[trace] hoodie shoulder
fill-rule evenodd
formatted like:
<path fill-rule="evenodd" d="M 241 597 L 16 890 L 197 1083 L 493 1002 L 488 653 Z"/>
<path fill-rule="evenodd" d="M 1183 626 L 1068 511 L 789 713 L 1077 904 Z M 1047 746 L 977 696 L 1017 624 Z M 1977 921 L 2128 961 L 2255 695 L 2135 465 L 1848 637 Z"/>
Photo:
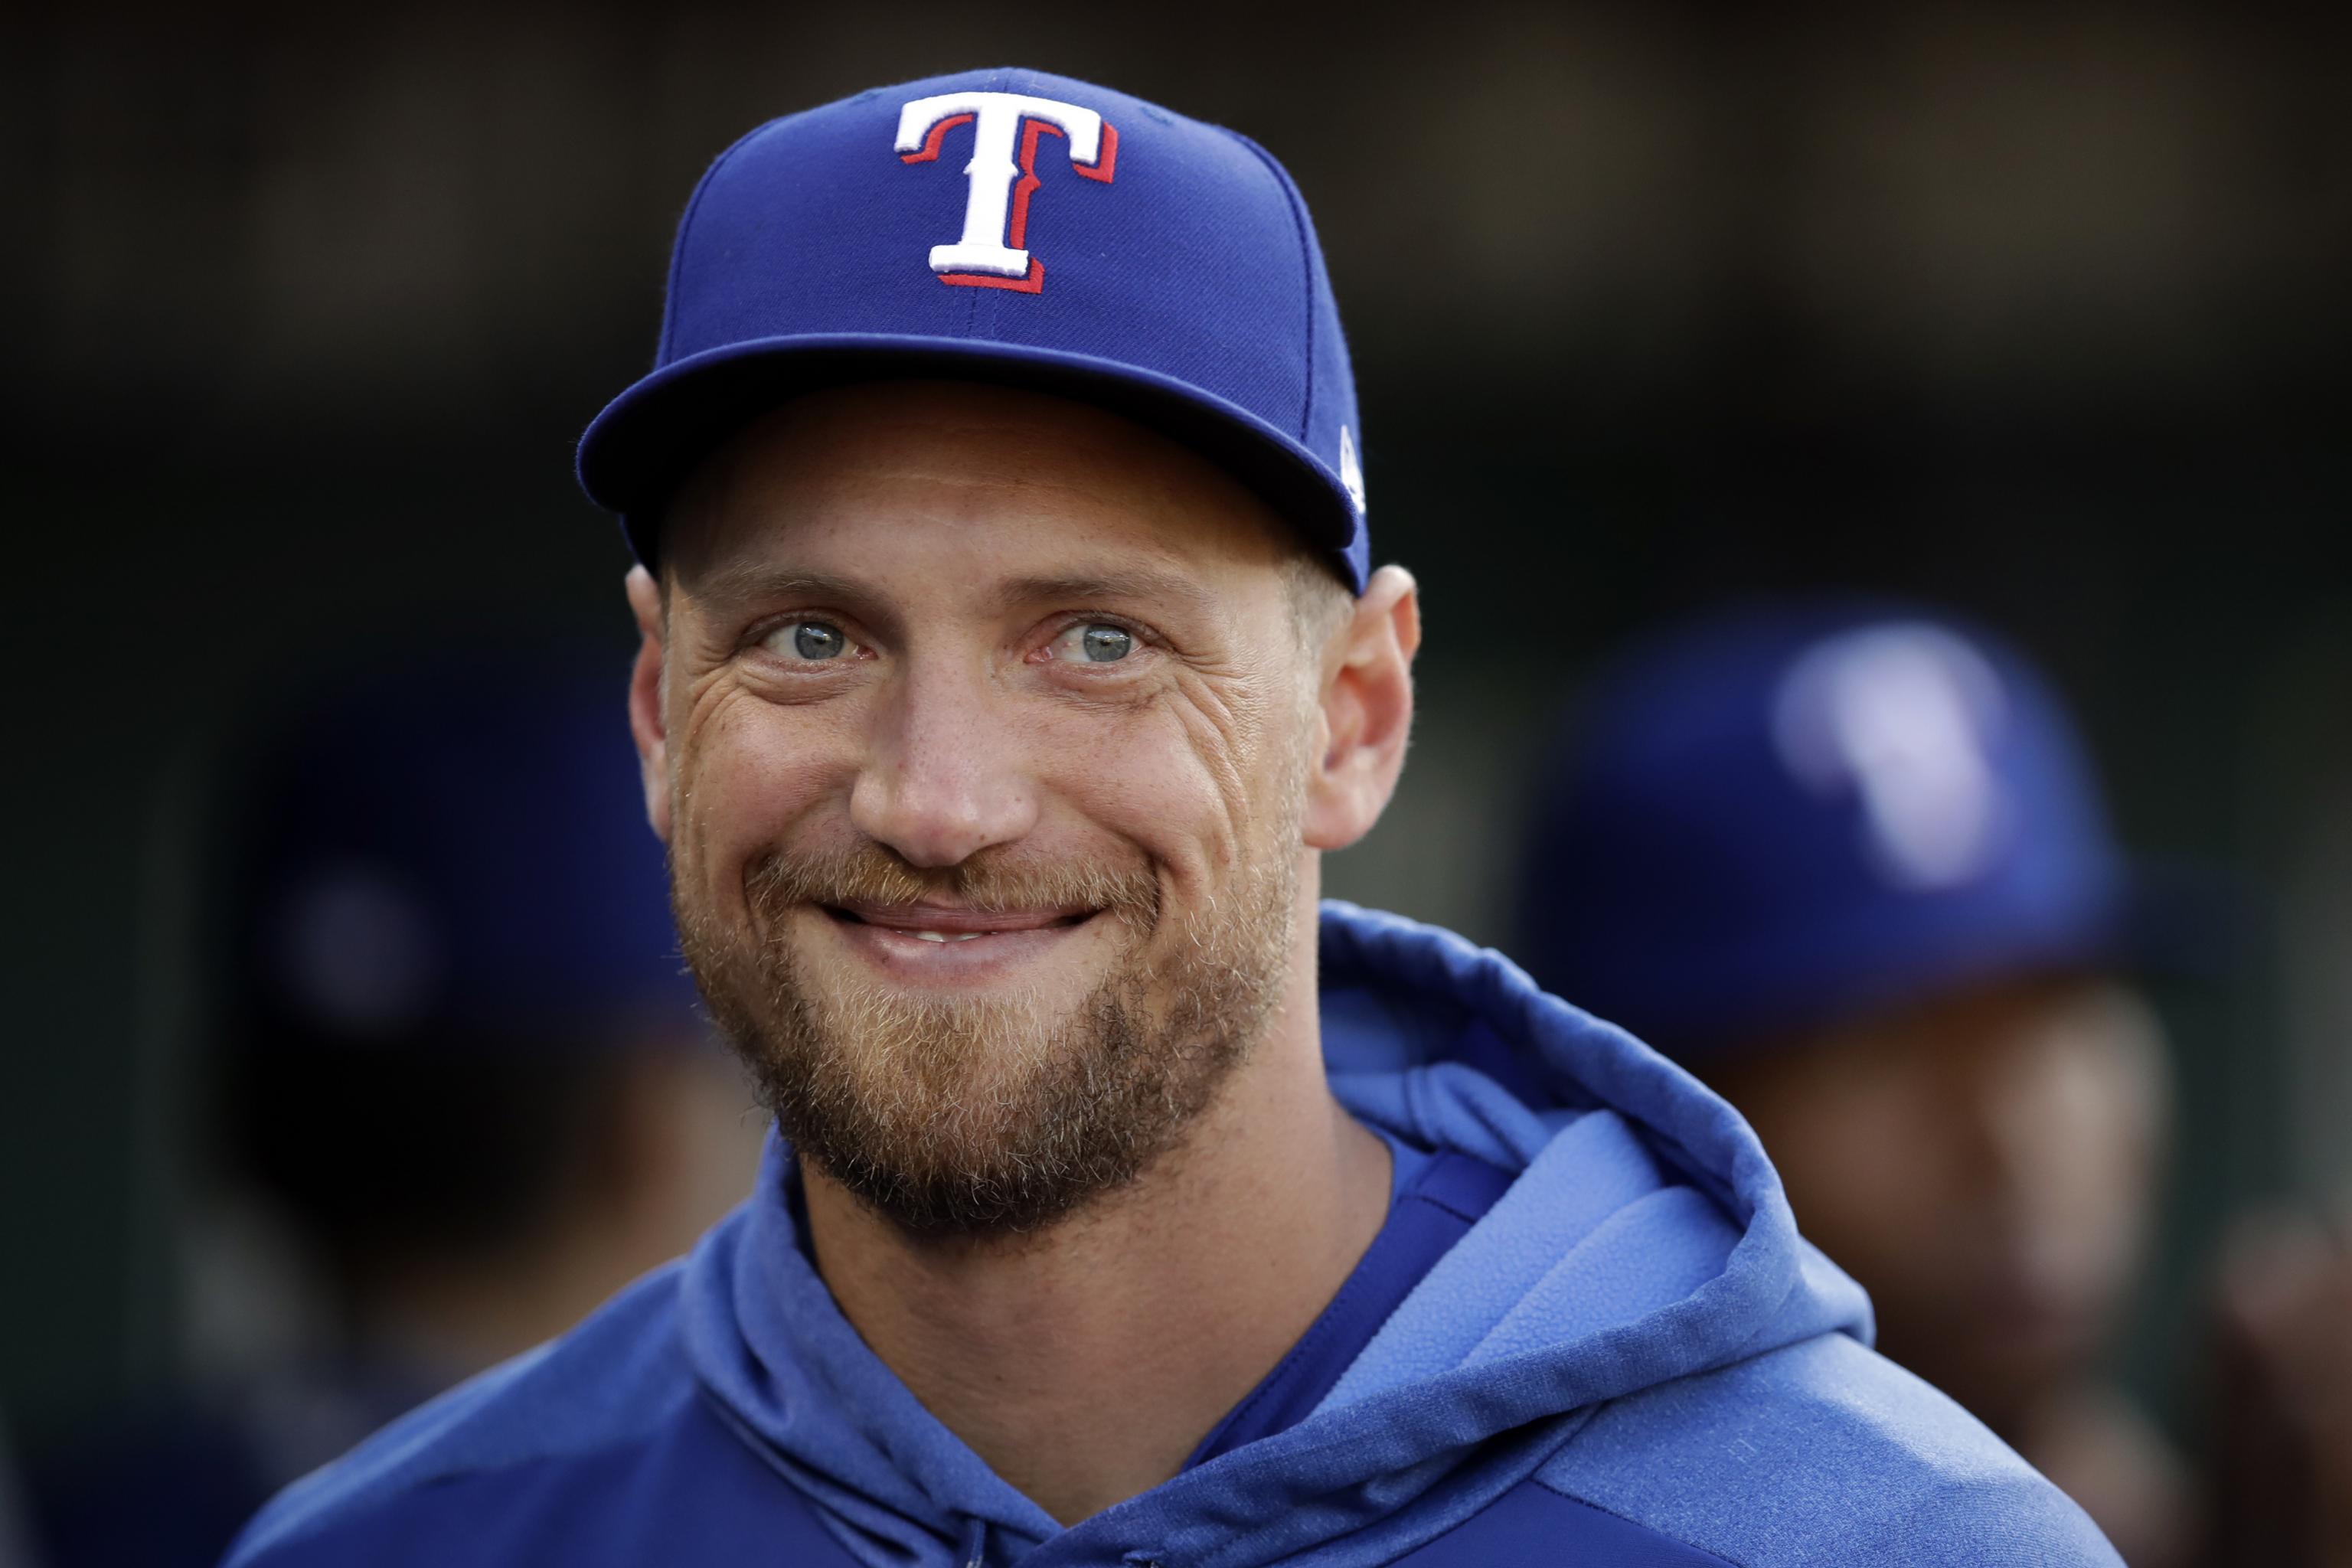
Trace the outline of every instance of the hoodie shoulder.
<path fill-rule="evenodd" d="M 562 1338 L 479 1374 L 394 1422 L 343 1457 L 289 1486 L 255 1516 L 226 1560 L 223 1568 L 277 1568 L 314 1562 L 353 1562 L 356 1544 L 410 1510 L 412 1499 L 493 1477 L 523 1473 L 559 1460 L 584 1461 L 635 1444 L 658 1427 L 694 1386 L 677 1334 L 677 1264 L 639 1280 Z"/>
<path fill-rule="evenodd" d="M 2033 1564 L 2038 1568 L 2120 1568 L 2113 1549 L 2084 1512 L 1948 1396 L 1844 1334 L 1828 1332 L 1709 1373 L 1675 1380 L 1612 1402 L 1539 1473 L 1543 1485 L 1750 1568 L 1804 1563 L 1885 1562 L 1951 1568 Z"/>

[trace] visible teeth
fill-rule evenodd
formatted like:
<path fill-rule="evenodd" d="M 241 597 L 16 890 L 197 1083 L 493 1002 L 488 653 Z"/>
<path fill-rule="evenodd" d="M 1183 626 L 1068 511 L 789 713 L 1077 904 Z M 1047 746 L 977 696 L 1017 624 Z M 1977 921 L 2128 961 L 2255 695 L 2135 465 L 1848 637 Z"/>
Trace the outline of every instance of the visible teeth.
<path fill-rule="evenodd" d="M 930 931 L 915 931 L 908 933 L 918 938 L 932 942 L 962 942 L 972 940 L 986 933 L 978 931 L 946 933 Z"/>

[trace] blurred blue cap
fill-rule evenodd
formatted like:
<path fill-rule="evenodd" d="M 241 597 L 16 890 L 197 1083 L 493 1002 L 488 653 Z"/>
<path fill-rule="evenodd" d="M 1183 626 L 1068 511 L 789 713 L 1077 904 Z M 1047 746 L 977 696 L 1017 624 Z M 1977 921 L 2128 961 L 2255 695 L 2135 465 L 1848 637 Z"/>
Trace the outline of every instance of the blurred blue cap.
<path fill-rule="evenodd" d="M 769 122 L 733 145 L 703 176 L 677 231 L 656 365 L 595 417 L 578 448 L 578 477 L 592 500 L 618 513 L 638 559 L 652 564 L 666 497 L 698 458 L 760 413 L 799 393 L 840 381 L 900 374 L 1017 383 L 1108 406 L 1193 447 L 1257 489 L 1360 592 L 1370 566 L 1353 375 L 1322 256 L 1302 197 L 1283 168 L 1248 139 L 1111 89 L 1034 71 L 996 68 L 880 89 Z"/>
<path fill-rule="evenodd" d="M 684 973 L 669 909 L 664 850 L 646 822 L 638 763 L 625 722 L 625 663 L 505 656 L 490 658 L 435 658 L 352 676 L 316 692 L 282 722 L 246 798 L 240 958 L 247 1006 L 265 1031 L 309 1041 L 425 1047 L 499 1040 L 567 1047 L 697 1028 L 695 991 Z"/>
<path fill-rule="evenodd" d="M 1518 956 L 1543 985 L 1675 1055 L 1697 1056 L 2011 973 L 2116 963 L 2129 957 L 2140 928 L 2137 892 L 2113 837 L 2090 766 L 2053 691 L 2012 648 L 1953 619 L 1883 605 L 1845 603 L 1757 609 L 1703 624 L 1639 649 L 1605 675 L 1542 775 L 1518 904 Z"/>

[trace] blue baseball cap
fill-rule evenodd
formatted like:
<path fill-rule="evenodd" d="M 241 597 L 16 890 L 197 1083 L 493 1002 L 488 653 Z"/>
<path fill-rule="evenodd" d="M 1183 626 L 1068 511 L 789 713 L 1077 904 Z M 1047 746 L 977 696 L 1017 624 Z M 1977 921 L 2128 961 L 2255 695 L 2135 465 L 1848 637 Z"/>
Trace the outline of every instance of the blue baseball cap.
<path fill-rule="evenodd" d="M 757 415 L 798 394 L 839 382 L 894 375 L 1022 384 L 1111 408 L 1186 443 L 1257 489 L 1360 593 L 1370 568 L 1352 371 L 1322 257 L 1304 201 L 1283 167 L 1249 139 L 1091 83 L 1032 71 L 996 68 L 884 88 L 768 122 L 727 150 L 703 176 L 679 225 L 656 365 L 595 417 L 579 446 L 578 478 L 592 500 L 618 513 L 637 558 L 653 563 L 665 500 L 697 461 Z"/>
<path fill-rule="evenodd" d="M 247 1026 L 268 1038 L 315 1046 L 477 1048 L 486 1043 L 570 1049 L 699 1032 L 697 996 L 677 950 L 662 847 L 646 822 L 637 757 L 618 716 L 627 665 L 610 658 L 436 656 L 405 660 L 324 682 L 283 717 L 244 791 L 237 955 Z"/>
<path fill-rule="evenodd" d="M 1634 652 L 1603 676 L 1542 773 L 1518 901 L 1518 955 L 1544 986 L 1687 1059 L 2008 974 L 2126 962 L 2144 931 L 2142 889 L 2116 845 L 2088 762 L 2053 691 L 2012 647 L 1946 616 L 1851 602 L 1752 609 L 1671 635 Z"/>

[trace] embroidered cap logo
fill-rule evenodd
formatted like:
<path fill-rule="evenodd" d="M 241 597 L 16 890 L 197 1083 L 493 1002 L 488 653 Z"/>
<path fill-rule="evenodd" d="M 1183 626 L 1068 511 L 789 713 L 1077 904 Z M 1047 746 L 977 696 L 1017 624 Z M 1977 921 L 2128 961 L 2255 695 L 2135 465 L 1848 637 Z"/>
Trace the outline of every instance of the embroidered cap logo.
<path fill-rule="evenodd" d="M 1070 163 L 1077 175 L 1106 184 L 1112 182 L 1118 149 L 1118 131 L 1095 111 L 1056 100 L 1003 92 L 969 91 L 919 99 L 902 107 L 896 148 L 907 164 L 938 160 L 948 132 L 972 123 L 972 153 L 964 170 L 968 190 L 963 232 L 957 241 L 932 247 L 928 263 L 943 283 L 1036 293 L 1042 289 L 1044 265 L 1024 248 L 1030 199 L 1041 183 L 1034 169 L 1039 137 L 1049 133 L 1067 140 Z"/>

